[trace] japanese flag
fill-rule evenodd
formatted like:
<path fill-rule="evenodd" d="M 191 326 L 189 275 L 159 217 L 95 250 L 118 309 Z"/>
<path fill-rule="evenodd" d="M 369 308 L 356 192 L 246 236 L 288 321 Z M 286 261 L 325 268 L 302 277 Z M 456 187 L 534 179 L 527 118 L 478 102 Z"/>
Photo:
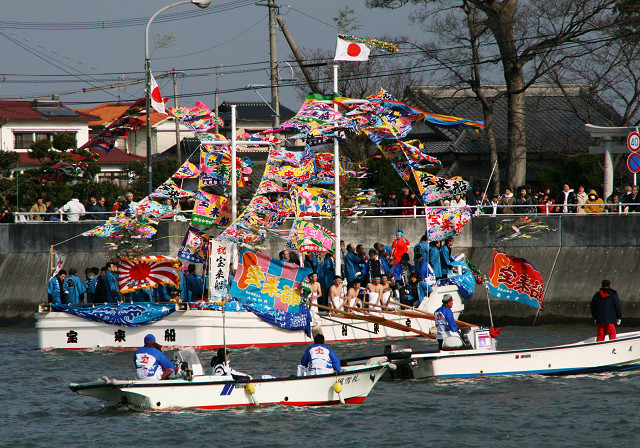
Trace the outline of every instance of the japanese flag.
<path fill-rule="evenodd" d="M 151 107 L 159 113 L 166 114 L 165 109 L 165 104 L 158 85 L 154 77 L 150 74 L 150 79 L 151 83 L 150 87 L 151 91 Z"/>
<path fill-rule="evenodd" d="M 365 44 L 346 41 L 338 37 L 337 40 L 336 51 L 334 61 L 366 61 L 369 59 L 370 49 Z"/>

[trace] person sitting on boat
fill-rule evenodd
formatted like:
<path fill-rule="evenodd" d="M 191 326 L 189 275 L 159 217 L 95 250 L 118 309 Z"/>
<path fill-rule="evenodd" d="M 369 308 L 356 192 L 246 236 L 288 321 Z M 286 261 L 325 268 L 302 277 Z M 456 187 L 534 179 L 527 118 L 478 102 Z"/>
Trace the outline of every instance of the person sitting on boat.
<path fill-rule="evenodd" d="M 178 373 L 179 369 L 162 353 L 160 345 L 156 341 L 154 334 L 147 334 L 144 339 L 144 346 L 136 350 L 134 357 L 134 361 L 136 369 L 136 378 L 139 380 L 161 380 L 166 379 L 172 372 Z"/>
<path fill-rule="evenodd" d="M 213 357 L 211 361 L 212 371 L 212 375 L 216 376 L 220 376 L 231 375 L 234 380 L 245 379 L 253 379 L 250 375 L 240 372 L 236 371 L 230 367 L 229 360 L 230 362 L 230 351 L 223 348 L 225 347 L 220 347 L 217 352 L 217 354 Z"/>
<path fill-rule="evenodd" d="M 345 309 L 348 307 L 357 307 L 361 305 L 359 297 L 360 289 L 360 280 L 356 279 L 349 284 L 347 292 L 347 296 L 344 303 Z"/>
<path fill-rule="evenodd" d="M 60 270 L 57 274 L 50 279 L 47 287 L 48 299 L 48 303 L 59 304 L 66 303 L 66 297 L 68 293 L 64 281 L 67 276 L 67 272 L 64 270 Z"/>
<path fill-rule="evenodd" d="M 605 337 L 605 333 L 609 336 L 609 340 L 616 340 L 616 332 L 615 325 L 620 325 L 621 321 L 621 304 L 617 292 L 610 287 L 610 280 L 602 280 L 602 286 L 597 293 L 593 296 L 590 307 L 592 315 L 597 326 L 597 332 L 596 341 L 604 341 Z"/>
<path fill-rule="evenodd" d="M 442 299 L 442 303 L 443 305 L 434 312 L 435 322 L 437 333 L 437 339 L 440 351 L 442 348 L 444 339 L 455 334 L 459 328 L 452 313 L 453 301 L 453 297 L 449 294 L 445 294 Z"/>
<path fill-rule="evenodd" d="M 319 333 L 314 336 L 314 344 L 308 347 L 302 357 L 300 363 L 303 368 L 306 375 L 314 375 L 331 373 L 336 372 L 340 372 L 341 368 L 339 359 L 332 349 L 324 345 L 325 340 L 323 335 Z"/>
<path fill-rule="evenodd" d="M 366 290 L 367 296 L 367 305 L 369 308 L 378 310 L 382 308 L 380 308 L 380 302 L 381 298 L 384 288 L 381 283 L 381 277 L 373 277 L 371 283 L 367 284 Z"/>
<path fill-rule="evenodd" d="M 343 278 L 339 275 L 334 275 L 334 284 L 330 287 L 329 292 L 329 298 L 331 307 L 335 309 L 341 309 L 343 305 L 346 298 L 342 293 L 342 284 Z"/>
<path fill-rule="evenodd" d="M 382 288 L 381 298 L 380 302 L 382 306 L 388 307 L 390 305 L 389 302 L 391 298 L 392 294 L 392 286 L 387 275 L 382 274 L 380 283 Z"/>

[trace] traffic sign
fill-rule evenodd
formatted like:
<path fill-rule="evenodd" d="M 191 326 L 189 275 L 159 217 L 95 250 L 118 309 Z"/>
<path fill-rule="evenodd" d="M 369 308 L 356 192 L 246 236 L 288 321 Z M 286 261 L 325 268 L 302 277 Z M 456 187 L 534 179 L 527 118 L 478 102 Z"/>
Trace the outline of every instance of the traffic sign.
<path fill-rule="evenodd" d="M 639 172 L 640 170 L 640 154 L 634 152 L 629 155 L 627 161 L 627 165 L 629 170 L 634 174 Z"/>
<path fill-rule="evenodd" d="M 636 132 L 632 132 L 628 135 L 627 140 L 627 146 L 630 151 L 635 152 L 639 150 L 640 148 L 640 133 Z"/>

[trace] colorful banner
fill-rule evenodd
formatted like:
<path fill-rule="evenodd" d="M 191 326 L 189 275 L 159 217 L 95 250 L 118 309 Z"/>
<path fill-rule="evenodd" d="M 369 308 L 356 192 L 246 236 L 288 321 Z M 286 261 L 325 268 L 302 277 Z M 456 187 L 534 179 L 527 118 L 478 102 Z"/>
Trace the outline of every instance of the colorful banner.
<path fill-rule="evenodd" d="M 209 235 L 191 226 L 189 226 L 177 255 L 181 259 L 185 260 L 192 263 L 204 263 L 208 255 L 209 239 Z"/>
<path fill-rule="evenodd" d="M 319 225 L 303 220 L 298 220 L 295 225 L 295 230 L 293 233 L 296 247 L 300 252 L 307 253 L 324 253 L 335 250 L 335 243 L 336 235 L 325 228 Z"/>
<path fill-rule="evenodd" d="M 185 198 L 193 196 L 193 192 L 187 190 L 181 189 L 173 180 L 169 179 L 155 189 L 151 194 L 152 198 L 153 197 L 169 198 L 173 200 L 178 200 L 181 198 Z"/>
<path fill-rule="evenodd" d="M 197 177 L 200 172 L 200 169 L 192 163 L 187 160 L 183 164 L 171 177 L 173 178 L 188 179 Z"/>
<path fill-rule="evenodd" d="M 137 203 L 129 205 L 134 215 L 143 215 L 148 218 L 153 219 L 170 219 L 178 213 L 169 205 L 165 204 L 161 204 L 151 199 L 147 196 Z"/>
<path fill-rule="evenodd" d="M 231 221 L 231 203 L 227 198 L 210 193 L 200 191 L 199 193 L 206 198 L 206 202 L 198 199 L 194 207 L 191 222 L 195 224 L 207 226 L 224 227 L 228 226 Z"/>
<path fill-rule="evenodd" d="M 335 195 L 333 191 L 316 187 L 306 187 L 294 186 L 291 190 L 291 194 L 295 201 L 296 211 L 295 210 L 296 217 L 312 216 L 315 217 L 324 216 L 331 217 L 333 213 L 333 208 L 335 200 Z"/>
<path fill-rule="evenodd" d="M 210 108 L 200 101 L 198 101 L 192 108 L 182 107 L 175 107 L 167 109 L 168 114 L 176 117 L 179 121 L 190 129 L 195 132 L 205 132 L 216 126 L 214 125 L 224 126 L 224 122 L 212 112 Z"/>
<path fill-rule="evenodd" d="M 133 238 L 150 238 L 158 231 L 148 223 L 148 219 L 142 215 L 136 215 L 133 217 L 127 217 L 125 213 L 120 213 L 113 217 L 109 218 L 107 221 L 96 227 L 82 233 L 82 236 L 89 236 L 119 238 L 123 238 L 125 230 Z"/>
<path fill-rule="evenodd" d="M 490 295 L 497 298 L 515 301 L 527 305 L 537 308 L 541 308 L 544 291 L 544 284 L 539 271 L 530 263 L 525 259 L 510 256 L 502 252 L 494 251 L 491 268 L 490 267 L 488 290 Z"/>
<path fill-rule="evenodd" d="M 134 259 L 123 259 L 118 265 L 119 272 L 118 281 L 120 292 L 125 293 L 144 288 L 155 287 L 159 284 L 166 284 L 179 288 L 180 272 L 183 264 L 176 258 L 157 256 L 147 256 Z"/>
<path fill-rule="evenodd" d="M 437 241 L 452 237 L 460 233 L 462 229 L 470 220 L 472 216 L 472 211 L 470 207 L 466 206 L 452 209 L 444 208 L 426 208 L 426 225 L 428 241 Z"/>
<path fill-rule="evenodd" d="M 210 293 L 209 297 L 213 298 L 226 296 L 228 285 L 229 270 L 231 258 L 231 244 L 218 241 L 212 241 L 210 247 L 211 253 L 209 271 L 209 281 Z"/>
<path fill-rule="evenodd" d="M 300 312 L 302 300 L 301 295 L 301 283 L 311 272 L 311 270 L 286 262 L 274 259 L 267 256 L 244 250 L 230 290 L 231 295 L 245 305 L 260 312 L 278 310 L 285 312 Z"/>
<path fill-rule="evenodd" d="M 422 171 L 414 171 L 415 178 L 424 203 L 429 204 L 441 200 L 449 199 L 457 195 L 464 196 L 471 188 L 470 182 L 465 181 L 460 177 L 456 177 L 449 179 L 438 177 Z"/>
<path fill-rule="evenodd" d="M 143 303 L 129 304 L 124 303 L 120 304 L 108 304 L 89 307 L 80 307 L 69 305 L 52 304 L 53 310 L 75 315 L 84 318 L 94 321 L 118 326 L 129 327 L 136 327 L 150 324 L 162 319 L 175 311 L 175 306 L 171 305 L 163 305 L 148 303 Z"/>
<path fill-rule="evenodd" d="M 217 150 L 212 152 L 201 151 L 200 178 L 200 187 L 204 187 L 222 185 L 231 185 L 232 160 L 230 156 L 227 152 Z M 236 157 L 236 178 L 238 187 L 244 187 L 245 183 L 243 175 L 243 164 L 241 159 Z"/>

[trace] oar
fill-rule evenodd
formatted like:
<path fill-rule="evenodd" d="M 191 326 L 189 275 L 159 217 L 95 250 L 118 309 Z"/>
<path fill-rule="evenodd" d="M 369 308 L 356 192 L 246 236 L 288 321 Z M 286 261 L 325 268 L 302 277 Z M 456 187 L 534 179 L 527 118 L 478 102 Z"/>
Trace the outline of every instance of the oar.
<path fill-rule="evenodd" d="M 417 313 L 424 314 L 427 318 L 432 319 L 434 319 L 434 315 L 431 313 L 429 313 L 414 307 L 390 300 L 389 303 L 392 303 L 411 310 Z M 477 327 L 477 325 L 472 324 L 462 321 L 460 321 L 456 320 L 455 322 L 458 326 L 463 327 Z"/>
<path fill-rule="evenodd" d="M 414 311 L 408 311 L 377 304 L 372 304 L 366 301 L 363 303 L 376 307 L 381 307 L 383 310 L 379 310 L 368 308 L 369 309 L 362 308 L 365 310 L 371 312 L 371 311 L 384 313 L 388 313 L 406 317 L 421 318 L 432 320 L 435 320 L 434 316 L 430 313 Z"/>
<path fill-rule="evenodd" d="M 322 309 L 343 315 L 353 319 L 357 319 L 386 326 L 408 332 L 412 332 L 431 339 L 435 339 L 435 336 L 421 331 L 408 326 L 405 326 L 396 322 L 390 321 L 380 316 L 373 316 L 369 314 L 365 316 L 363 315 L 358 315 L 319 304 L 314 303 L 311 305 Z"/>
<path fill-rule="evenodd" d="M 361 312 L 366 314 L 369 318 L 373 319 L 379 323 L 386 322 L 388 326 L 406 331 L 413 331 L 423 336 L 427 333 L 421 332 L 423 331 L 416 330 L 409 326 L 405 326 L 394 321 L 386 319 L 386 318 L 372 314 L 371 311 L 363 308 L 346 306 L 347 308 Z M 429 334 L 429 338 L 436 338 Z M 361 316 L 356 314 L 355 316 Z"/>

